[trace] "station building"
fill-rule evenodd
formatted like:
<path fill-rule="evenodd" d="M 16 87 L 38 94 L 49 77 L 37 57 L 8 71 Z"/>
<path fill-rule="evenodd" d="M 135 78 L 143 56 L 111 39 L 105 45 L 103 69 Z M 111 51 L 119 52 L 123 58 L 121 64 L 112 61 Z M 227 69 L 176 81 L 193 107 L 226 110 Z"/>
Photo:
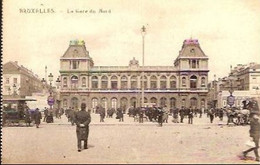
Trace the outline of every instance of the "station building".
<path fill-rule="evenodd" d="M 95 66 L 94 61 L 91 57 L 85 45 L 84 41 L 75 40 L 71 41 L 68 48 L 60 59 L 60 76 L 61 84 L 60 93 L 61 107 L 66 108 L 70 107 L 79 108 L 81 103 L 86 103 L 89 109 L 93 109 L 98 105 L 102 105 L 105 109 L 112 108 L 116 108 L 120 107 L 126 109 L 132 106 L 136 107 L 141 105 L 141 89 L 142 79 L 144 82 L 144 103 L 153 103 L 159 106 L 166 106 L 169 108 L 180 107 L 206 108 L 207 104 L 207 95 L 208 91 L 207 87 L 208 81 L 208 58 L 201 48 L 197 39 L 185 39 L 181 49 L 172 66 L 146 66 L 142 67 L 137 60 L 133 57 L 126 66 Z M 142 72 L 144 72 L 144 78 L 142 78 Z"/>

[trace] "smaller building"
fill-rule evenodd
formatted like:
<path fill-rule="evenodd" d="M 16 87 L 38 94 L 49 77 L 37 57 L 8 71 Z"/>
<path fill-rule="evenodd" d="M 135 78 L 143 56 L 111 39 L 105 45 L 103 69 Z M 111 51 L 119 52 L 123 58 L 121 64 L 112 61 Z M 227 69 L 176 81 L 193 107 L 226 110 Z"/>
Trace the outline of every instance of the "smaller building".
<path fill-rule="evenodd" d="M 2 91 L 2 95 L 6 96 L 10 96 L 17 95 L 21 97 L 30 96 L 32 96 L 33 93 L 37 93 L 42 92 L 46 89 L 47 86 L 41 82 L 41 79 L 35 74 L 33 72 L 22 65 L 20 66 L 17 61 L 13 62 L 14 61 L 9 61 L 3 65 L 3 70 Z"/>
<path fill-rule="evenodd" d="M 209 83 L 208 86 L 209 90 L 208 99 L 208 104 L 212 107 L 222 108 L 228 106 L 227 101 L 227 97 L 230 96 L 230 92 L 232 92 L 232 94 L 235 98 L 235 101 L 233 106 L 237 107 L 241 107 L 243 106 L 242 101 L 248 98 L 256 97 L 260 97 L 260 64 L 254 63 L 250 63 L 245 65 L 239 64 L 231 70 L 230 74 L 226 77 L 220 78 Z"/>

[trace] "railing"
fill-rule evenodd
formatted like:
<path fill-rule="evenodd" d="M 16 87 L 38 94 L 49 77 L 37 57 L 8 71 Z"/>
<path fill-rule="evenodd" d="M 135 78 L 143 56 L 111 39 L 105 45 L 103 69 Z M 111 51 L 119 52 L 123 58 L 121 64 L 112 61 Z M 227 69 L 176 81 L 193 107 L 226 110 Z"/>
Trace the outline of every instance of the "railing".
<path fill-rule="evenodd" d="M 104 88 L 100 89 L 98 88 L 92 89 L 85 89 L 74 88 L 70 89 L 61 89 L 61 92 L 141 92 L 141 88 L 137 88 L 119 89 Z M 208 88 L 165 88 L 163 89 L 159 88 L 147 88 L 143 90 L 146 92 L 188 92 L 186 91 L 195 92 L 208 92 Z"/>

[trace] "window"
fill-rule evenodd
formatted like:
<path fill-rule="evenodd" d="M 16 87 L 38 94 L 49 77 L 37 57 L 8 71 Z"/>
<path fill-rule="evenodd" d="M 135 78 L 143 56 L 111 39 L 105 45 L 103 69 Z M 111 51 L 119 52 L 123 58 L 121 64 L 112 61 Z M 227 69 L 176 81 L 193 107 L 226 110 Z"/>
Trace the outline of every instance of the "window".
<path fill-rule="evenodd" d="M 205 87 L 206 85 L 206 81 L 205 77 L 202 77 L 201 80 L 201 87 Z"/>
<path fill-rule="evenodd" d="M 142 81 L 144 81 L 144 89 L 147 89 L 147 78 L 148 77 L 144 76 L 144 80 L 142 80 L 142 75 L 141 78 L 141 85 L 142 85 Z M 141 87 L 142 87 L 143 86 L 141 86 Z"/>
<path fill-rule="evenodd" d="M 79 61 L 72 61 L 72 69 L 78 69 L 79 65 Z"/>
<path fill-rule="evenodd" d="M 16 84 L 17 84 L 17 78 L 13 78 L 13 83 Z"/>
<path fill-rule="evenodd" d="M 160 88 L 162 89 L 166 89 L 166 84 L 167 80 L 166 76 L 161 76 L 160 81 Z"/>
<path fill-rule="evenodd" d="M 82 80 L 82 87 L 86 87 L 86 77 L 83 77 Z"/>
<path fill-rule="evenodd" d="M 197 77 L 194 75 L 190 77 L 190 88 L 196 88 L 197 86 Z"/>
<path fill-rule="evenodd" d="M 175 108 L 176 106 L 176 99 L 175 98 L 171 98 L 170 101 L 170 108 Z"/>
<path fill-rule="evenodd" d="M 111 88 L 113 89 L 117 89 L 118 87 L 118 81 L 117 83 L 118 80 L 116 76 L 112 76 L 111 79 Z"/>
<path fill-rule="evenodd" d="M 132 76 L 131 79 L 131 89 L 136 89 L 137 87 L 137 76 Z"/>
<path fill-rule="evenodd" d="M 184 77 L 182 77 L 182 87 L 186 87 L 186 78 Z"/>
<path fill-rule="evenodd" d="M 93 89 L 97 89 L 98 87 L 98 77 L 97 76 L 93 76 L 92 79 L 91 83 L 92 81 L 92 87 Z"/>
<path fill-rule="evenodd" d="M 192 60 L 192 68 L 196 68 L 196 60 Z"/>
<path fill-rule="evenodd" d="M 175 89 L 176 87 L 176 77 L 175 76 L 171 76 L 170 79 L 170 87 L 171 89 Z"/>
<path fill-rule="evenodd" d="M 150 85 L 151 89 L 156 89 L 157 87 L 157 77 L 156 76 L 152 76 L 150 79 Z"/>
<path fill-rule="evenodd" d="M 65 76 L 63 79 L 63 87 L 67 87 L 68 86 L 67 82 L 67 78 Z"/>
<path fill-rule="evenodd" d="M 67 108 L 67 99 L 64 99 L 63 102 L 63 108 Z"/>
<path fill-rule="evenodd" d="M 102 76 L 101 81 L 101 88 L 103 89 L 107 89 L 108 87 L 108 80 L 107 76 Z"/>
<path fill-rule="evenodd" d="M 77 89 L 78 85 L 78 77 L 74 75 L 71 77 L 71 88 L 76 89 Z"/>
<path fill-rule="evenodd" d="M 9 78 L 6 78 L 6 84 L 9 84 L 10 82 Z"/>
<path fill-rule="evenodd" d="M 116 98 L 112 98 L 111 103 L 111 107 L 115 109 L 117 109 L 117 99 Z"/>
<path fill-rule="evenodd" d="M 122 76 L 121 79 L 121 88 L 123 89 L 127 89 L 127 77 L 126 76 Z"/>

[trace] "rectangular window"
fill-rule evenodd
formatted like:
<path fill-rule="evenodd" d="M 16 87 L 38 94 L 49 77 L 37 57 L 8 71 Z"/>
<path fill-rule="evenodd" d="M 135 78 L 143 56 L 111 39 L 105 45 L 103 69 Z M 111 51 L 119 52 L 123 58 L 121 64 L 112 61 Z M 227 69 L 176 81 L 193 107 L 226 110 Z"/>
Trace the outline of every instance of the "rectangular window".
<path fill-rule="evenodd" d="M 6 82 L 4 83 L 9 84 L 10 83 L 10 79 L 8 78 L 6 78 Z"/>
<path fill-rule="evenodd" d="M 72 61 L 72 69 L 78 69 L 79 65 L 79 61 Z"/>
<path fill-rule="evenodd" d="M 121 88 L 123 89 L 127 89 L 127 81 L 121 81 Z"/>
<path fill-rule="evenodd" d="M 192 60 L 192 68 L 196 68 L 196 60 Z"/>
<path fill-rule="evenodd" d="M 13 81 L 14 84 L 17 84 L 17 78 L 14 78 Z"/>
<path fill-rule="evenodd" d="M 150 85 L 151 89 L 156 89 L 157 87 L 157 82 L 155 81 L 151 81 L 151 87 Z"/>

